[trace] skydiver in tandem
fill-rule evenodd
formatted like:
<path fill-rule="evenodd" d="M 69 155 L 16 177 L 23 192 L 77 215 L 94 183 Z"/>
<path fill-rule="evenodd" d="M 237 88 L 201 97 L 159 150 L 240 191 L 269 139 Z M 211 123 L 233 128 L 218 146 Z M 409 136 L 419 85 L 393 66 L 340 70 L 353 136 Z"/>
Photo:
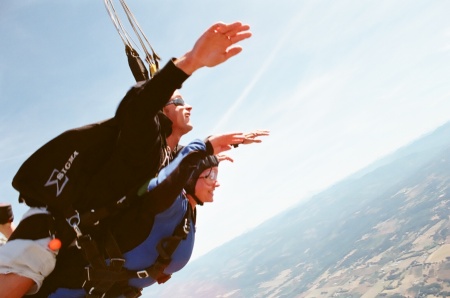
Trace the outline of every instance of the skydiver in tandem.
<path fill-rule="evenodd" d="M 88 203 L 83 205 L 84 209 L 89 209 L 89 201 L 101 206 L 103 201 L 108 201 L 128 192 L 131 186 L 145 178 L 154 176 L 161 164 L 161 155 L 165 161 L 168 154 L 161 154 L 161 149 L 165 150 L 164 144 L 168 145 L 170 130 L 164 131 L 160 116 L 155 114 L 167 105 L 179 108 L 180 104 L 176 91 L 187 78 L 197 70 L 203 67 L 213 67 L 238 54 L 243 49 L 235 43 L 250 37 L 249 26 L 237 22 L 229 24 L 217 23 L 210 27 L 197 41 L 192 49 L 179 58 L 173 59 L 150 80 L 146 82 L 141 82 L 129 91 L 117 109 L 117 114 L 121 133 L 113 151 L 112 157 L 107 163 L 92 179 L 85 189 L 79 190 Z M 15 231 L 25 232 L 26 237 L 17 233 L 0 249 L 0 287 L 3 293 L 8 293 L 8 297 L 20 297 L 26 294 L 32 294 L 37 292 L 42 284 L 44 278 L 51 273 L 55 265 L 58 253 L 63 254 L 64 248 L 60 250 L 48 248 L 51 240 L 48 229 L 43 221 L 38 225 L 26 225 L 21 227 L 21 223 L 31 218 L 36 218 L 43 214 L 47 216 L 44 221 L 57 215 L 49 212 L 46 207 L 37 205 L 30 209 Z M 33 201 L 32 192 L 28 192 L 25 201 Z M 153 137 L 142 138 L 146 133 L 141 132 L 146 132 Z M 32 232 L 36 228 L 40 229 L 38 233 Z M 26 251 L 33 251 L 33 254 L 27 254 Z M 232 143 L 228 145 L 237 145 L 237 143 Z M 114 188 L 109 187 L 114 184 Z"/>
<path fill-rule="evenodd" d="M 111 228 L 111 238 L 103 236 L 98 238 L 97 245 L 105 252 L 99 260 L 97 253 L 88 261 L 82 251 L 75 246 L 61 252 L 58 258 L 55 270 L 45 280 L 39 292 L 29 297 L 73 297 L 137 297 L 141 295 L 141 290 L 155 283 L 163 283 L 169 280 L 172 274 L 182 269 L 188 262 L 194 249 L 196 226 L 197 206 L 213 202 L 215 189 L 220 186 L 218 179 L 219 163 L 223 161 L 234 161 L 230 157 L 221 153 L 241 144 L 261 143 L 260 137 L 269 135 L 269 131 L 259 130 L 248 134 L 234 133 L 207 137 L 206 141 L 196 139 L 183 147 L 175 159 L 160 171 L 158 176 L 145 185 L 145 193 L 141 194 L 141 200 L 129 208 L 115 222 Z M 113 238 L 115 244 L 110 243 Z"/>

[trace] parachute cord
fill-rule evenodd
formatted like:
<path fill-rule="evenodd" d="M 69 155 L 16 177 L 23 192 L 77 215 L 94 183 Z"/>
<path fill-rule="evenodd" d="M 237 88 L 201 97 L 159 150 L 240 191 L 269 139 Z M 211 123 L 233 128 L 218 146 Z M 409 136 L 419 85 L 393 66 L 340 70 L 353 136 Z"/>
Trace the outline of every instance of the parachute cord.
<path fill-rule="evenodd" d="M 131 26 L 133 30 L 140 42 L 141 48 L 145 54 L 145 60 L 149 67 L 151 78 L 159 69 L 159 62 L 160 58 L 155 52 L 153 48 L 144 33 L 130 9 L 124 0 L 119 0 Z M 140 73 L 145 67 L 140 60 L 138 53 L 132 45 L 132 44 L 137 45 L 128 33 L 120 20 L 119 16 L 115 8 L 112 0 L 103 0 L 108 13 L 115 27 L 127 50 L 127 56 L 128 52 L 133 53 L 133 60 L 138 61 L 133 63 L 141 64 L 138 76 L 137 80 L 143 79 Z M 152 54 L 148 51 L 146 43 L 150 49 Z"/>
<path fill-rule="evenodd" d="M 160 60 L 160 58 L 155 52 L 136 19 L 128 6 L 125 1 L 126 0 L 120 0 L 120 2 L 134 31 L 139 40 L 143 50 L 145 52 L 146 56 L 146 60 L 149 65 L 154 64 L 155 64 L 156 67 L 158 70 L 159 66 L 158 60 Z M 152 54 L 151 56 L 143 40 L 144 39 L 150 49 L 151 49 Z"/>
<path fill-rule="evenodd" d="M 123 26 L 115 9 L 114 5 L 111 0 L 104 0 L 104 3 L 108 13 L 117 31 L 125 46 L 127 46 L 131 48 L 133 48 L 130 41 L 131 39 L 126 31 Z"/>

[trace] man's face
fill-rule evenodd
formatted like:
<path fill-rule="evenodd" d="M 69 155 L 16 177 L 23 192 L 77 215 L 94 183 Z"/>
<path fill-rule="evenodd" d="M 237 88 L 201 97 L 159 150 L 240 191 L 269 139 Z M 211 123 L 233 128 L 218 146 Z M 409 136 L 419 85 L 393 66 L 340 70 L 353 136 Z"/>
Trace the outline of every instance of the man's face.
<path fill-rule="evenodd" d="M 185 103 L 181 95 L 178 91 L 175 91 L 171 98 L 163 110 L 165 115 L 172 121 L 172 133 L 176 133 L 182 135 L 187 133 L 192 130 L 193 127 L 191 123 L 190 118 L 192 108 L 189 104 Z"/>

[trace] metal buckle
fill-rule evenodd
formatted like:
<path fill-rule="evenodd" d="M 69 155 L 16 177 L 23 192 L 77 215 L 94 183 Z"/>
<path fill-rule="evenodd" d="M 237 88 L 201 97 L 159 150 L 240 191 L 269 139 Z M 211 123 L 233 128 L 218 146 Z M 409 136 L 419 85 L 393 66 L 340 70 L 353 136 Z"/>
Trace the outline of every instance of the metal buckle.
<path fill-rule="evenodd" d="M 80 216 L 77 210 L 76 212 L 75 210 L 76 214 L 71 217 L 66 219 L 66 220 L 68 223 L 74 230 L 78 238 L 82 236 L 82 233 L 78 226 L 80 223 Z"/>
<path fill-rule="evenodd" d="M 149 277 L 149 275 L 147 271 L 146 270 L 143 270 L 136 272 L 139 279 L 140 277 L 140 279 Z"/>
<path fill-rule="evenodd" d="M 186 235 L 189 234 L 190 230 L 190 223 L 189 223 L 187 218 L 185 218 L 185 221 L 183 226 L 183 230 Z"/>
<path fill-rule="evenodd" d="M 118 268 L 118 269 L 122 268 L 125 263 L 125 259 L 121 258 L 111 258 L 110 261 L 110 267 L 114 268 Z"/>
<path fill-rule="evenodd" d="M 68 222 L 70 226 L 77 225 L 80 223 L 80 217 L 78 211 L 75 210 L 76 214 L 71 217 L 66 219 L 67 223 Z"/>

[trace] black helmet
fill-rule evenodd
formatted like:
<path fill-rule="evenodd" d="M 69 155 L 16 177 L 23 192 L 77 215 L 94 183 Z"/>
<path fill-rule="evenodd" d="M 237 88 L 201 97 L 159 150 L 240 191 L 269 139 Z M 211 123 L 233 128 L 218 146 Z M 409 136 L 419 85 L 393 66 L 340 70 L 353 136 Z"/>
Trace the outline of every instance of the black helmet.
<path fill-rule="evenodd" d="M 203 205 L 203 201 L 202 203 L 195 195 L 195 187 L 198 179 L 201 173 L 205 170 L 209 168 L 217 167 L 219 164 L 219 159 L 214 155 L 209 155 L 204 158 L 198 163 L 196 168 L 192 173 L 188 181 L 185 186 L 185 190 L 187 194 L 189 194 L 194 197 L 195 201 L 200 205 Z"/>

